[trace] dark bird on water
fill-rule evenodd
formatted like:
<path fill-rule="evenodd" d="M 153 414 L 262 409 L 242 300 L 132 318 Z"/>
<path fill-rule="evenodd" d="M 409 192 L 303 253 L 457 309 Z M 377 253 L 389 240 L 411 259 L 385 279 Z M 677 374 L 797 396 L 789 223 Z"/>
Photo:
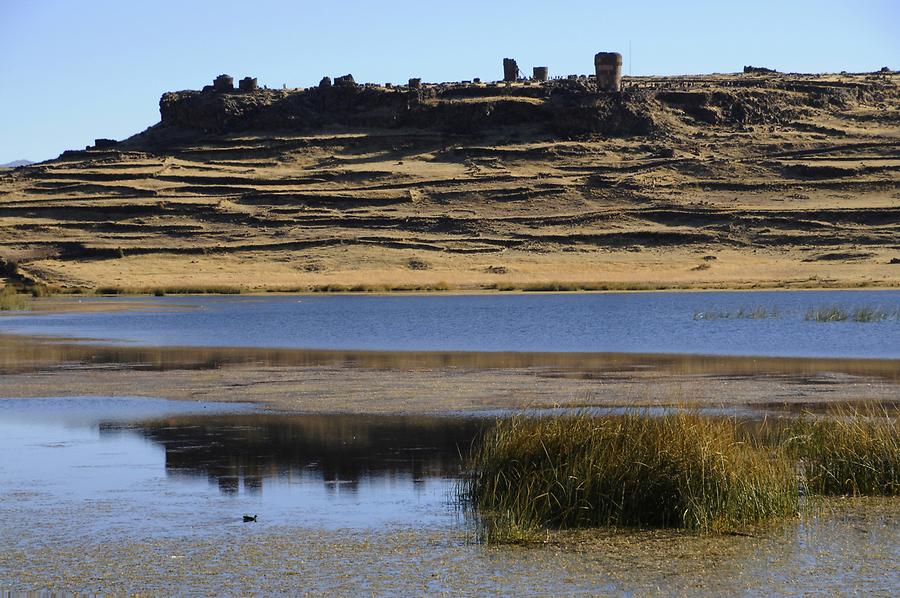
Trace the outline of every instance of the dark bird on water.
<path fill-rule="evenodd" d="M 250 516 L 248 515 L 243 515 L 243 522 L 256 522 L 257 520 L 257 515 Z"/>

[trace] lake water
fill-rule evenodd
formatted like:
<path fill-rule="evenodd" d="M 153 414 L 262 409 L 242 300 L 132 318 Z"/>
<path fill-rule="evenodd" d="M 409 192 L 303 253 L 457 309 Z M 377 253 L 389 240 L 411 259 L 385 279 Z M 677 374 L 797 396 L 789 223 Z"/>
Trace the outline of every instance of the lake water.
<path fill-rule="evenodd" d="M 11 589 L 170 593 L 293 594 L 300 592 L 402 594 L 443 593 L 582 594 L 638 592 L 784 594 L 821 590 L 827 593 L 895 594 L 900 584 L 900 518 L 895 502 L 840 505 L 749 538 L 688 536 L 616 531 L 595 549 L 490 547 L 474 542 L 474 527 L 455 502 L 462 454 L 501 410 L 459 416 L 290 415 L 246 404 L 163 400 L 150 397 L 0 398 L 0 596 Z M 317 374 L 302 369 L 307 365 L 344 363 L 426 370 L 445 368 L 538 368 L 550 381 L 605 357 L 598 369 L 629 372 L 654 365 L 677 372 L 712 371 L 747 373 L 745 361 L 778 375 L 783 356 L 900 359 L 900 292 L 815 292 L 500 295 L 82 298 L 135 309 L 103 311 L 34 312 L 0 317 L 0 333 L 81 339 L 82 344 L 34 343 L 12 335 L 1 338 L 0 374 L 34 383 L 63 377 L 65 395 L 79 371 L 81 382 L 129 373 L 119 367 L 149 368 L 162 378 L 168 369 L 203 378 L 229 362 L 300 370 L 286 392 L 307 391 Z M 875 322 L 816 322 L 805 319 L 808 309 L 880 309 L 888 317 Z M 877 384 L 896 379 L 896 361 L 849 363 L 847 373 L 864 377 L 876 362 Z M 798 359 L 792 368 L 816 374 L 819 366 Z M 754 417 L 760 414 L 733 408 L 709 413 Z M 728 355 L 772 356 L 778 359 L 735 360 Z M 592 352 L 633 353 L 624 357 L 584 355 Z M 141 393 L 124 384 L 109 392 Z M 645 353 L 689 354 L 650 359 Z M 229 392 L 244 393 L 242 376 Z M 244 514 L 259 515 L 256 523 L 243 523 Z M 316 355 L 318 348 L 339 350 L 333 355 Z M 368 396 L 377 380 L 356 392 Z M 737 317 L 755 310 L 765 318 Z"/>
<path fill-rule="evenodd" d="M 125 536 L 145 539 L 160 534 L 207 534 L 222 526 L 243 525 L 243 514 L 258 515 L 259 526 L 293 524 L 322 528 L 376 528 L 388 525 L 448 525 L 459 515 L 453 505 L 455 483 L 460 467 L 460 454 L 471 444 L 484 421 L 462 417 L 297 416 L 256 412 L 248 405 L 197 403 L 140 398 L 70 397 L 65 398 L 0 399 L 0 501 L 5 515 L 31 526 L 47 526 L 53 536 L 73 540 L 87 533 L 94 539 Z"/>
<path fill-rule="evenodd" d="M 844 501 L 747 537 L 628 531 L 605 532 L 571 548 L 486 546 L 476 543 L 470 525 L 453 500 L 461 453 L 485 426 L 484 419 L 453 417 L 294 416 L 259 412 L 249 406 L 134 398 L 71 397 L 67 398 L 0 399 L 0 547 L 0 597 L 10 590 L 171 594 L 402 594 L 616 594 L 640 593 L 781 595 L 820 591 L 827 594 L 893 595 L 900 582 L 900 520 L 894 503 Z M 243 523 L 243 514 L 258 514 L 257 523 Z"/>
<path fill-rule="evenodd" d="M 770 292 L 730 292 L 391 296 L 166 297 L 155 299 L 115 299 L 116 304 L 140 303 L 141 309 L 106 312 L 34 313 L 0 318 L 0 332 L 94 339 L 115 343 L 162 346 L 255 347 L 397 351 L 471 351 L 677 353 L 689 354 L 815 357 L 900 358 L 900 291 L 774 291 Z M 848 312 L 864 308 L 880 309 L 887 319 L 870 322 L 819 322 L 806 320 L 808 310 L 836 307 Z M 766 317 L 754 319 L 737 315 L 760 309 Z"/>

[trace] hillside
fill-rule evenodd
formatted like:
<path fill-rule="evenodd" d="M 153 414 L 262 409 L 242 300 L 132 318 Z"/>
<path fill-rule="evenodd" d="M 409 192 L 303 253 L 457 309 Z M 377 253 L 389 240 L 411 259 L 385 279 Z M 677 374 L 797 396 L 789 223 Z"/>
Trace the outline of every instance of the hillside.
<path fill-rule="evenodd" d="M 11 162 L 0 164 L 0 168 L 14 168 L 33 164 L 35 163 L 29 160 L 19 159 L 21 160 L 15 160 Z"/>
<path fill-rule="evenodd" d="M 897 74 L 788 75 L 772 74 L 627 79 L 623 93 L 596 93 L 584 79 L 498 84 L 469 83 L 394 87 L 346 84 L 300 90 L 188 91 L 165 94 L 160 101 L 161 122 L 122 143 L 102 140 L 87 150 L 67 152 L 55 160 L 0 173 L 0 253 L 8 273 L 69 289 L 126 289 L 232 287 L 254 290 L 421 288 L 740 288 L 758 286 L 898 286 L 900 280 L 900 78 Z"/>

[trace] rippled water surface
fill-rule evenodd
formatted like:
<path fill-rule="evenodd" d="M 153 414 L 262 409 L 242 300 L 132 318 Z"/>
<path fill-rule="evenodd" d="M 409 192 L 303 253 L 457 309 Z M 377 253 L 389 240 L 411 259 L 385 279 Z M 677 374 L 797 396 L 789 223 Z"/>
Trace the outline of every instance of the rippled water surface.
<path fill-rule="evenodd" d="M 817 357 L 900 358 L 900 291 L 775 291 L 771 292 L 735 292 L 399 296 L 165 297 L 150 301 L 149 309 L 28 315 L 0 317 L 0 332 L 78 337 L 152 346 L 217 346 L 406 351 L 622 352 Z M 878 321 L 817 322 L 806 319 L 809 311 L 836 308 L 848 313 L 871 308 L 887 317 Z M 127 304 L 135 299 L 117 299 Z"/>

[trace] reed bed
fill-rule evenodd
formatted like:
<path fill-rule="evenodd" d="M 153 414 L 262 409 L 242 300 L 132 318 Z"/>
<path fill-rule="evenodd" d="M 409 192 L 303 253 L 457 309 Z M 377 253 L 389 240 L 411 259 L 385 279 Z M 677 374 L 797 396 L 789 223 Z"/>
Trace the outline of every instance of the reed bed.
<path fill-rule="evenodd" d="M 28 296 L 19 293 L 15 286 L 7 284 L 0 291 L 0 311 L 17 311 L 29 309 Z"/>
<path fill-rule="evenodd" d="M 704 311 L 695 311 L 693 315 L 693 320 L 726 320 L 730 319 L 747 320 L 778 319 L 782 316 L 778 307 L 754 306 L 752 307 L 741 307 L 732 310 L 726 309 L 711 309 Z"/>
<path fill-rule="evenodd" d="M 94 292 L 98 295 L 143 295 L 148 294 L 156 296 L 175 295 L 199 295 L 208 294 L 225 295 L 242 294 L 242 289 L 238 287 L 226 286 L 207 285 L 205 286 L 181 286 L 159 287 L 99 287 Z"/>
<path fill-rule="evenodd" d="M 799 504 L 798 484 L 792 459 L 780 446 L 766 446 L 747 437 L 733 420 L 703 417 L 690 413 L 675 413 L 659 417 L 638 412 L 614 416 L 579 415 L 543 418 L 513 418 L 499 422 L 472 451 L 460 491 L 462 498 L 481 515 L 487 542 L 521 541 L 541 528 L 576 528 L 609 526 L 676 527 L 704 531 L 729 530 L 795 514 Z"/>
<path fill-rule="evenodd" d="M 841 322 L 845 321 L 862 322 L 876 322 L 888 320 L 900 320 L 900 310 L 896 309 L 892 310 L 878 307 L 867 306 L 850 309 L 839 306 L 827 306 L 808 309 L 805 314 L 805 320 L 819 322 Z"/>
<path fill-rule="evenodd" d="M 316 293 L 372 293 L 405 292 L 446 291 L 451 290 L 450 285 L 444 282 L 437 282 L 435 283 L 409 284 L 362 284 L 350 285 L 334 284 L 318 285 L 306 288 L 306 290 Z"/>
<path fill-rule="evenodd" d="M 550 281 L 537 283 L 525 283 L 505 282 L 490 284 L 483 287 L 487 290 L 494 290 L 506 292 L 511 291 L 536 292 L 563 292 L 596 291 L 639 291 L 672 289 L 681 287 L 664 283 L 604 282 L 569 282 Z"/>
<path fill-rule="evenodd" d="M 804 416 L 787 427 L 783 445 L 801 464 L 810 494 L 866 496 L 900 496 L 900 425 L 896 416 L 882 409 L 845 409 L 830 412 L 827 417 Z"/>

